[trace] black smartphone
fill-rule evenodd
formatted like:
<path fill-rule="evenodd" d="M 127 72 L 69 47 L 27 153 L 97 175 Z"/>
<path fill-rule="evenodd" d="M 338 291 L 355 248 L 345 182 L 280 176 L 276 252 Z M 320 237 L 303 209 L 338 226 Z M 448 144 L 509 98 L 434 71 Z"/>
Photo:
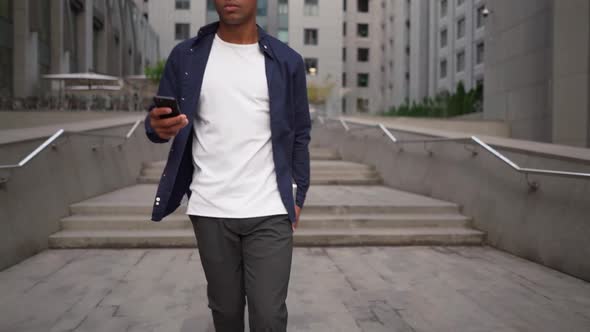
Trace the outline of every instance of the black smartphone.
<path fill-rule="evenodd" d="M 174 117 L 180 115 L 180 109 L 179 107 L 176 99 L 172 97 L 158 96 L 154 96 L 153 99 L 155 105 L 159 108 L 166 107 L 171 109 L 172 111 L 171 113 L 162 115 L 159 117 L 162 119 Z"/>

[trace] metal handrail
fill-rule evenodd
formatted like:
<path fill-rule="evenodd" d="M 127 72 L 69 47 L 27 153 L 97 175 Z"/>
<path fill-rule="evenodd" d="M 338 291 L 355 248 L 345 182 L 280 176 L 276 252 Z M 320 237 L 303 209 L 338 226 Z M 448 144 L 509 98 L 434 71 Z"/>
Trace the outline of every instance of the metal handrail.
<path fill-rule="evenodd" d="M 30 153 L 22 159 L 22 160 L 15 164 L 10 164 L 0 165 L 0 170 L 10 170 L 24 167 L 24 166 L 41 152 L 49 146 L 56 140 L 65 133 L 65 134 L 74 135 L 92 136 L 97 137 L 116 138 L 123 139 L 125 143 L 133 134 L 139 125 L 143 120 L 137 120 L 126 134 L 125 136 L 106 135 L 81 132 L 69 131 L 65 131 L 64 129 L 60 129 L 42 143 Z M 6 177 L 0 177 L 0 184 L 6 183 L 9 179 Z"/>
<path fill-rule="evenodd" d="M 577 172 L 530 168 L 521 167 L 513 161 L 486 143 L 476 136 L 453 138 L 438 138 L 426 139 L 400 140 L 396 138 L 394 134 L 381 123 L 375 124 L 368 124 L 361 122 L 346 120 L 341 117 L 337 119 L 326 118 L 321 121 L 323 123 L 328 120 L 338 121 L 347 132 L 354 130 L 354 128 L 350 128 L 349 124 L 364 126 L 371 128 L 379 128 L 389 139 L 393 144 L 407 144 L 424 143 L 425 147 L 427 143 L 456 142 L 475 144 L 481 147 L 489 153 L 517 172 L 523 174 L 532 191 L 536 191 L 539 187 L 539 183 L 529 180 L 528 176 L 531 174 L 575 178 L 590 179 L 590 173 Z M 431 155 L 432 151 L 428 150 Z"/>

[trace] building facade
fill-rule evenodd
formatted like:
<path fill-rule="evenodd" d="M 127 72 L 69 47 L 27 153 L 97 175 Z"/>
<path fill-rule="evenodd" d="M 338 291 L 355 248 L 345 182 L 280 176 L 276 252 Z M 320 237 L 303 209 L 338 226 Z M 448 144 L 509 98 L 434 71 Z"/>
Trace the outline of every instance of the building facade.
<path fill-rule="evenodd" d="M 570 145 L 590 147 L 590 3 L 586 0 L 545 0 L 527 1 L 518 6 L 508 0 L 496 0 L 488 2 L 489 14 L 485 40 L 488 47 L 485 71 L 484 112 L 484 119 L 506 121 L 510 126 L 514 138 Z"/>
<path fill-rule="evenodd" d="M 142 74 L 145 67 L 156 62 L 159 58 L 158 36 L 141 14 L 132 0 L 59 0 L 50 1 L 42 0 L 0 0 L 0 61 L 7 72 L 0 80 L 0 95 L 5 96 L 23 97 L 44 95 L 51 92 L 51 85 L 41 78 L 45 73 L 95 72 L 116 76 Z"/>
<path fill-rule="evenodd" d="M 257 23 L 271 35 L 286 43 L 301 54 L 304 59 L 308 73 L 307 79 L 310 87 L 324 91 L 328 88 L 329 94 L 325 97 L 326 103 L 321 111 L 339 112 L 342 92 L 341 88 L 342 62 L 340 50 L 342 49 L 343 39 L 341 27 L 342 18 L 342 2 L 338 1 L 303 0 L 257 0 Z M 214 0 L 173 0 L 161 1 L 149 0 L 145 5 L 144 15 L 160 36 L 160 53 L 166 58 L 174 46 L 183 40 L 195 36 L 201 26 L 218 20 L 218 15 L 214 6 Z"/>
<path fill-rule="evenodd" d="M 342 89 L 342 113 L 346 114 L 363 113 L 378 113 L 390 107 L 394 100 L 393 92 L 394 84 L 394 45 L 396 41 L 393 34 L 395 21 L 395 1 L 344 0 L 343 5 L 342 33 L 343 37 L 342 53 L 343 69 L 341 81 Z"/>
<path fill-rule="evenodd" d="M 393 104 L 396 106 L 407 102 L 420 101 L 425 97 L 433 97 L 440 93 L 454 92 L 460 82 L 469 90 L 483 84 L 485 43 L 485 19 L 486 0 L 393 0 L 395 20 L 393 27 L 394 45 L 394 76 Z"/>

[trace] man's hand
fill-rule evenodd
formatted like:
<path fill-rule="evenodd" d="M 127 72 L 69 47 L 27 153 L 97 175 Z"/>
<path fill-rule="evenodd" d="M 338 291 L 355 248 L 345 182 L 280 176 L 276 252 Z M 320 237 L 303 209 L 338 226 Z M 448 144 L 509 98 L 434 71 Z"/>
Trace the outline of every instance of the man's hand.
<path fill-rule="evenodd" d="M 172 138 L 177 135 L 180 130 L 188 124 L 188 120 L 185 114 L 182 114 L 171 118 L 161 119 L 160 120 L 160 116 L 171 113 L 173 111 L 169 108 L 165 107 L 166 108 L 154 108 L 149 112 L 150 120 L 150 124 L 158 136 L 163 139 L 168 139 Z"/>
<path fill-rule="evenodd" d="M 295 231 L 298 225 L 300 215 L 301 211 L 301 208 L 299 206 L 295 205 L 295 212 L 296 216 L 295 223 L 292 224 L 293 231 Z"/>

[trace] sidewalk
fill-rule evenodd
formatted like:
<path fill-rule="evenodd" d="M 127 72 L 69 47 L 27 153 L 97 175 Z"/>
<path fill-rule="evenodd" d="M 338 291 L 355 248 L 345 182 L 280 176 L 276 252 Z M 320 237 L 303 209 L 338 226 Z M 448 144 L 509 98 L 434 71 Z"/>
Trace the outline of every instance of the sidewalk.
<path fill-rule="evenodd" d="M 587 331 L 590 326 L 590 284 L 544 267 L 487 247 L 367 247 L 363 248 L 295 248 L 289 297 L 289 331 L 420 331 L 445 332 Z M 206 301 L 206 286 L 197 251 L 190 249 L 164 249 L 160 250 L 48 250 L 0 273 L 0 331 L 213 331 Z"/>

